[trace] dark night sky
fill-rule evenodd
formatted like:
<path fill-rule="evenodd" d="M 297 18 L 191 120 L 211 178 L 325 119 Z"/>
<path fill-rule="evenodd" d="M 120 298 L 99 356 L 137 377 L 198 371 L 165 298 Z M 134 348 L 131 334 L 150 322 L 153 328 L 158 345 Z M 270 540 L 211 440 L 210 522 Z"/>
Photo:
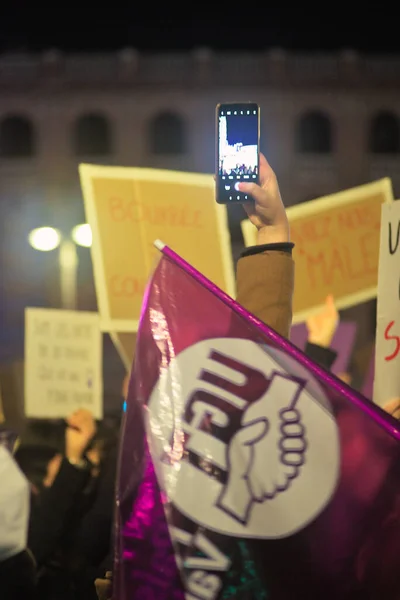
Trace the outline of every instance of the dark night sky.
<path fill-rule="evenodd" d="M 250 145 L 256 145 L 258 136 L 258 121 L 257 116 L 249 115 L 251 116 L 242 116 L 238 115 L 238 116 L 227 117 L 227 136 L 229 145 L 233 145 L 237 143 L 241 143 L 245 146 Z"/>
<path fill-rule="evenodd" d="M 293 3 L 279 3 L 277 7 L 269 0 L 263 4 L 254 1 L 253 6 L 245 5 L 244 14 L 232 2 L 222 18 L 220 5 L 210 4 L 218 9 L 217 14 L 206 9 L 207 3 L 186 3 L 184 12 L 173 14 L 174 3 L 159 4 L 159 0 L 152 4 L 153 17 L 141 14 L 139 1 L 107 2 L 107 8 L 96 8 L 96 17 L 89 15 L 88 3 L 58 2 L 49 5 L 55 8 L 48 9 L 44 3 L 19 0 L 4 0 L 0 5 L 0 51 L 15 50 L 39 51 L 51 47 L 67 51 L 97 51 L 118 49 L 129 46 L 142 50 L 187 50 L 201 45 L 217 49 L 237 49 L 260 50 L 278 46 L 291 50 L 316 51 L 320 50 L 333 51 L 345 48 L 353 48 L 362 52 L 383 53 L 400 53 L 400 37 L 394 8 L 387 10 L 382 2 L 372 11 L 365 2 L 359 4 L 358 14 L 354 14 L 353 4 L 347 3 L 347 11 L 336 4 L 320 2 L 317 10 L 308 8 L 307 4 L 301 2 L 293 9 L 288 7 Z M 90 2 L 91 6 L 99 6 L 100 2 Z"/>

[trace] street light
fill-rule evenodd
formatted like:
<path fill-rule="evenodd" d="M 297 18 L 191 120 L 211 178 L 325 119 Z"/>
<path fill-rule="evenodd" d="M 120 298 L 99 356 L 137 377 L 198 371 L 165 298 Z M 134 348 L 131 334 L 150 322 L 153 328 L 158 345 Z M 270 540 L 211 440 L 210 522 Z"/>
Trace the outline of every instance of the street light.
<path fill-rule="evenodd" d="M 92 245 L 92 232 L 89 224 L 80 224 L 73 228 L 71 232 L 71 239 L 63 237 L 60 231 L 51 227 L 42 227 L 35 229 L 29 233 L 28 238 L 29 244 L 36 250 L 45 252 L 54 250 L 59 247 L 59 253 L 60 283 L 62 307 L 65 309 L 75 310 L 77 302 L 77 275 L 79 262 L 76 245 L 79 245 L 88 248 Z"/>
<path fill-rule="evenodd" d="M 39 251 L 49 251 L 53 250 L 59 246 L 61 241 L 61 235 L 59 231 L 51 227 L 41 227 L 32 231 L 31 231 L 28 237 L 28 241 L 33 248 Z"/>
<path fill-rule="evenodd" d="M 81 224 L 74 227 L 71 234 L 73 241 L 77 244 L 83 247 L 90 248 L 92 244 L 92 233 L 90 225 L 86 223 L 87 224 Z"/>

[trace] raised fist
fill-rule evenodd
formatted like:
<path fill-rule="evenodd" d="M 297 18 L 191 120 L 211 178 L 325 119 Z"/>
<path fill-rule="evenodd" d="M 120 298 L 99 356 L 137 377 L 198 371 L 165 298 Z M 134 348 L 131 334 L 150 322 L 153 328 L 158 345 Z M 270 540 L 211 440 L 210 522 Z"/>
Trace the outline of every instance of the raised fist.
<path fill-rule="evenodd" d="M 295 407 L 304 385 L 304 383 L 276 373 L 272 377 L 268 390 L 262 398 L 248 407 L 242 418 L 242 426 L 233 437 L 227 450 L 228 480 L 218 501 L 217 506 L 245 525 L 248 520 L 253 502 L 261 502 L 271 499 L 288 488 L 292 480 L 298 476 L 305 459 L 306 446 L 305 429 L 301 422 L 301 412 Z"/>
<path fill-rule="evenodd" d="M 80 409 L 76 411 L 66 419 L 67 427 L 65 434 L 66 452 L 67 458 L 76 461 L 81 460 L 87 447 L 96 433 L 96 424 L 91 412 L 85 409 Z"/>

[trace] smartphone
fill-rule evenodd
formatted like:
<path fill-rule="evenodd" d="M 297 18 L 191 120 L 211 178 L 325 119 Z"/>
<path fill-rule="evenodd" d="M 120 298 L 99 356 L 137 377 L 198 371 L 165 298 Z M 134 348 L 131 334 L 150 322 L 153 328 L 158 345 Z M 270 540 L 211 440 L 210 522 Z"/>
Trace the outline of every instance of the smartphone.
<path fill-rule="evenodd" d="M 216 199 L 219 204 L 226 204 L 240 202 L 245 202 L 251 198 L 238 190 L 238 183 L 243 182 L 252 182 L 259 183 L 259 148 L 260 126 L 260 109 L 256 103 L 250 102 L 246 103 L 240 103 L 218 104 L 216 110 Z"/>

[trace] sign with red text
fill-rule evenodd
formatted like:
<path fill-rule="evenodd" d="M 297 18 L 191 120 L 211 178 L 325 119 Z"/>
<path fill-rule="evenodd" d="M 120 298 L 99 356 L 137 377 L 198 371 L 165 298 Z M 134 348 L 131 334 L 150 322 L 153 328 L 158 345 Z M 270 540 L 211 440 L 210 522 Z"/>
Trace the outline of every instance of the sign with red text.
<path fill-rule="evenodd" d="M 195 174 L 152 169 L 109 167 L 90 165 L 80 165 L 80 173 L 87 218 L 93 233 L 92 254 L 98 303 L 102 330 L 112 332 L 136 332 L 146 284 L 157 256 L 153 243 L 157 238 L 172 245 L 181 255 L 231 296 L 235 296 L 234 275 L 226 208 L 215 203 L 215 185 L 211 175 Z"/>
<path fill-rule="evenodd" d="M 377 295 L 381 204 L 394 201 L 390 179 L 386 178 L 376 182 L 347 190 L 289 208 L 287 212 L 290 224 L 291 240 L 296 244 L 293 253 L 296 264 L 296 283 L 294 295 L 294 323 L 301 322 L 320 309 L 329 293 L 333 295 L 338 309 L 343 309 L 371 299 Z M 242 228 L 246 246 L 255 245 L 254 228 L 249 221 L 243 221 Z"/>
<path fill-rule="evenodd" d="M 392 399 L 400 398 L 400 200 L 391 204 L 382 206 L 378 288 L 375 369 L 373 401 L 382 406 Z"/>
<path fill-rule="evenodd" d="M 30 418 L 65 418 L 76 410 L 82 408 L 89 410 L 96 419 L 101 419 L 103 415 L 102 338 L 99 325 L 99 317 L 97 313 L 51 309 L 27 308 L 25 312 L 25 415 Z"/>

